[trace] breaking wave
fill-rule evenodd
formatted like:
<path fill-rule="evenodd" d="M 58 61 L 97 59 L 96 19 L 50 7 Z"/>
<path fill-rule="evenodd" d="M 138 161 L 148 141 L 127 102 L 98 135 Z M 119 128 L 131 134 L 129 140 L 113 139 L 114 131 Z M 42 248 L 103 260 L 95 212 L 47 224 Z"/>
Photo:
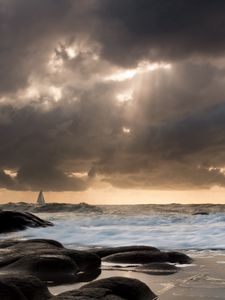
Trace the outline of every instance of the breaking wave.
<path fill-rule="evenodd" d="M 158 247 L 164 249 L 194 249 L 198 250 L 215 249 L 225 249 L 225 205 L 151 205 L 125 206 L 91 206 L 83 205 L 84 208 L 68 212 L 63 209 L 61 212 L 53 212 L 56 206 L 53 204 L 54 209 L 50 209 L 51 213 L 39 213 L 38 215 L 43 218 L 53 222 L 56 226 L 47 228 L 31 229 L 11 235 L 5 235 L 5 238 L 17 237 L 26 238 L 48 238 L 55 239 L 70 247 L 111 246 L 142 245 L 149 245 Z"/>

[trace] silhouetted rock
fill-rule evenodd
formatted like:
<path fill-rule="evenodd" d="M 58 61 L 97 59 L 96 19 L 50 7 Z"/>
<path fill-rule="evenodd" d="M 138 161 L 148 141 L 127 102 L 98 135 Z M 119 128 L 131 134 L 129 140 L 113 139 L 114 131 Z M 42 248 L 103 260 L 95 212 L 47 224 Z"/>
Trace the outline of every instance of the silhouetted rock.
<path fill-rule="evenodd" d="M 3 271 L 7 271 L 12 274 L 13 273 L 17 274 L 19 273 L 23 274 L 27 274 L 35 276 L 44 282 L 48 282 L 57 284 L 72 282 L 76 281 L 78 270 L 77 266 L 69 257 L 61 255 L 47 255 L 41 254 L 43 255 L 31 255 L 25 256 L 7 266 L 2 269 Z"/>
<path fill-rule="evenodd" d="M 201 211 L 193 213 L 193 215 L 209 215 L 209 213 L 208 212 Z"/>
<path fill-rule="evenodd" d="M 189 263 L 193 260 L 185 254 L 178 252 L 172 252 L 150 251 L 132 251 L 134 252 L 130 252 L 118 253 L 107 256 L 103 258 L 103 261 L 115 263 L 137 264 L 146 264 L 156 262 L 167 262 L 184 264 Z"/>
<path fill-rule="evenodd" d="M 82 290 L 88 288 L 104 288 L 109 290 L 115 295 L 128 300 L 146 300 L 155 299 L 156 295 L 151 291 L 147 285 L 140 281 L 136 279 L 134 279 L 123 277 L 112 277 L 108 278 L 95 281 L 85 285 L 80 289 Z"/>
<path fill-rule="evenodd" d="M 66 292 L 59 295 L 51 298 L 50 300 L 71 300 L 75 299 L 86 300 L 151 300 L 156 298 L 156 295 L 151 291 L 147 285 L 138 280 L 129 278 L 121 277 L 112 277 L 104 279 L 98 280 L 83 286 L 83 287 L 78 290 Z"/>
<path fill-rule="evenodd" d="M 6 233 L 16 231 L 24 230 L 28 227 L 36 228 L 37 227 L 42 227 L 53 226 L 52 222 L 45 221 L 32 214 L 12 211 L 0 211 L 0 233 Z"/>
<path fill-rule="evenodd" d="M 58 284 L 75 282 L 80 280 L 84 281 L 90 278 L 95 279 L 99 274 L 98 270 L 101 265 L 101 259 L 95 254 L 85 251 L 77 251 L 64 248 L 61 244 L 53 240 L 37 239 L 18 242 L 8 242 L 9 247 L 5 247 L 3 246 L 0 252 L 0 271 L 16 275 L 20 274 L 31 275 L 35 276 L 44 281 L 53 284 Z"/>
<path fill-rule="evenodd" d="M 99 248 L 95 248 L 90 250 L 92 251 L 90 252 L 95 253 L 102 258 L 113 254 L 128 252 L 139 251 L 160 251 L 160 250 L 154 247 L 148 246 L 125 246 L 121 247 L 115 247 Z"/>
<path fill-rule="evenodd" d="M 187 255 L 183 253 L 171 251 L 172 252 L 167 252 L 168 258 L 169 256 L 168 262 L 173 263 L 186 264 L 190 264 L 192 261 L 192 259 Z"/>
<path fill-rule="evenodd" d="M 8 282 L 0 281 L 0 299 L 9 300 L 28 300 L 20 291 L 16 286 L 6 283 Z"/>
<path fill-rule="evenodd" d="M 45 284 L 43 283 L 38 279 L 34 277 L 30 276 L 27 277 L 23 275 L 24 276 L 18 277 L 10 276 L 0 276 L 0 299 L 5 300 L 46 300 L 51 297 L 51 295 L 48 290 Z"/>
<path fill-rule="evenodd" d="M 157 262 L 155 263 L 145 264 L 141 266 L 135 267 L 137 268 L 133 270 L 136 271 L 137 271 L 152 275 L 170 275 L 178 272 L 179 270 L 177 267 L 171 264 L 165 263 L 157 263 Z"/>
<path fill-rule="evenodd" d="M 134 251 L 132 252 L 128 252 L 113 254 L 103 258 L 103 261 L 115 263 L 137 264 L 145 264 L 155 262 L 166 262 L 168 261 L 168 257 L 167 253 L 163 252 L 149 251 Z"/>
<path fill-rule="evenodd" d="M 111 290 L 106 289 L 102 288 L 86 288 L 88 289 L 79 290 L 75 290 L 63 293 L 54 297 L 53 297 L 48 300 L 125 300 L 125 298 L 122 298 L 113 294 L 112 294 Z"/>
<path fill-rule="evenodd" d="M 99 256 L 93 253 L 88 251 L 84 251 L 74 250 L 65 249 L 61 251 L 64 254 L 68 256 L 73 260 L 75 261 L 81 271 L 99 268 L 101 265 L 101 260 Z"/>

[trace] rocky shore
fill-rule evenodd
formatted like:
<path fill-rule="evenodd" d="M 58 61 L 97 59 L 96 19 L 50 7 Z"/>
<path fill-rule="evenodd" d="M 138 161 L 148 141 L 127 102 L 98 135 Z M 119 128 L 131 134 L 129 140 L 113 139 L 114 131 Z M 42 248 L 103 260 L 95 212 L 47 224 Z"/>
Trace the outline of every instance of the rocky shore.
<path fill-rule="evenodd" d="M 172 265 L 176 263 L 191 263 L 191 258 L 184 254 L 177 252 L 163 252 L 153 247 L 139 246 L 122 247 L 99 249 L 90 249 L 90 251 L 81 251 L 68 249 L 58 242 L 53 240 L 41 239 L 34 239 L 23 241 L 8 240 L 0 242 L 0 299 L 25 299 L 29 300 L 44 299 L 112 299 L 126 299 L 133 300 L 156 299 L 156 296 L 147 285 L 138 280 L 124 277 L 112 277 L 94 281 L 100 275 L 102 262 L 125 263 L 130 265 L 134 271 L 151 273 L 157 271 L 162 274 L 177 272 L 179 269 Z M 47 287 L 65 284 L 68 284 L 93 281 L 87 284 L 78 289 L 66 292 L 56 296 L 51 295 Z"/>
<path fill-rule="evenodd" d="M 0 299 L 11 300 L 45 300 L 49 299 L 56 300 L 79 299 L 138 300 L 156 299 L 157 297 L 146 284 L 136 279 L 118 276 L 96 280 L 101 273 L 102 262 L 115 263 L 126 263 L 133 267 L 133 271 L 142 272 L 152 272 L 157 271 L 162 274 L 174 273 L 178 270 L 173 264 L 191 263 L 191 258 L 184 254 L 176 252 L 163 252 L 154 247 L 138 246 L 107 248 L 95 248 L 88 251 L 82 251 L 65 248 L 62 244 L 57 241 L 49 239 L 31 239 L 26 241 L 14 240 L 5 240 L 0 242 Z M 0 217 L 1 233 L 23 230 L 29 227 L 52 226 L 52 223 L 43 220 L 29 213 L 8 211 L 0 211 Z M 66 284 L 79 283 L 81 282 L 89 282 L 81 287 L 55 296 L 50 293 L 48 287 Z"/>
<path fill-rule="evenodd" d="M 60 242 L 51 239 L 7 240 L 0 240 L 0 299 L 5 300 L 96 300 L 151 300 L 155 299 L 166 300 L 195 300 L 202 299 L 202 295 L 206 295 L 204 299 L 213 299 L 213 295 L 207 298 L 207 292 L 198 291 L 198 284 L 201 285 L 203 281 L 214 289 L 214 282 L 201 275 L 206 273 L 206 268 L 199 274 L 195 268 L 203 268 L 203 264 L 196 265 L 196 261 L 185 253 L 173 251 L 165 251 L 149 246 L 129 246 L 123 247 L 91 248 L 86 251 L 65 248 Z M 1 211 L 0 216 L 1 233 L 23 230 L 28 227 L 50 226 L 54 225 L 29 213 Z M 189 286 L 198 294 L 193 295 L 185 292 Z M 196 289 L 195 282 L 196 278 L 200 278 Z M 216 281 L 223 284 L 222 278 Z M 215 299 L 223 299 L 217 295 Z M 215 270 L 221 270 L 218 266 Z"/>

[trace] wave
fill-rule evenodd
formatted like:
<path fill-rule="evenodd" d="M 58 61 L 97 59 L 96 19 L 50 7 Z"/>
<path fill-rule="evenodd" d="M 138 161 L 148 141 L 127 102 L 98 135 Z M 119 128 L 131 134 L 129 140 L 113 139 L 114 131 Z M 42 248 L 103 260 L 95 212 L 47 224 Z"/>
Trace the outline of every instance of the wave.
<path fill-rule="evenodd" d="M 102 212 L 102 208 L 92 205 L 91 205 L 84 203 L 75 204 L 59 203 L 47 203 L 44 205 L 39 206 L 35 204 L 23 202 L 15 203 L 10 203 L 12 202 L 9 203 L 0 205 L 0 209 L 4 210 L 8 210 L 19 211 L 26 212 L 24 211 L 35 213 L 49 213 L 66 212 L 70 212 L 87 213 L 92 212 L 97 213 Z"/>

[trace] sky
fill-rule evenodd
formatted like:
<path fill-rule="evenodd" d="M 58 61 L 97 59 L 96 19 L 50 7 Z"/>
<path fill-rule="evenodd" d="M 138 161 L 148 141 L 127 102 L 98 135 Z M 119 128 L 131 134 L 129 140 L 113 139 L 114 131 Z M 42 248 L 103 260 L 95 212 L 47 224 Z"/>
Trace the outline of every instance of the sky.
<path fill-rule="evenodd" d="M 43 189 L 49 202 L 126 203 L 167 203 L 171 202 L 192 203 L 214 202 L 225 203 L 225 1 L 221 0 L 57 0 L 0 0 L 0 192 L 0 202 L 35 201 L 38 190 Z"/>

